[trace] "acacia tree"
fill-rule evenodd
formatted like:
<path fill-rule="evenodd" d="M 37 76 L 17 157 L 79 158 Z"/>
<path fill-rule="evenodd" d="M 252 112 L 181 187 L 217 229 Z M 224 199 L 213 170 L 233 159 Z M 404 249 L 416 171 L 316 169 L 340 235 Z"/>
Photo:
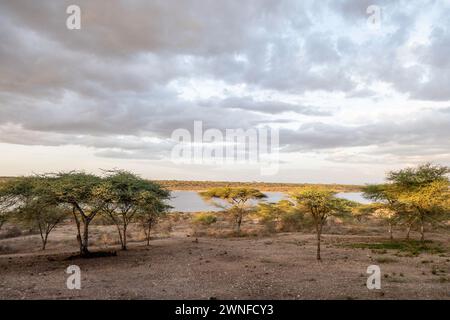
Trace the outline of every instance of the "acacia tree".
<path fill-rule="evenodd" d="M 10 218 L 31 229 L 38 229 L 42 240 L 42 250 L 45 250 L 49 234 L 66 216 L 66 212 L 56 201 L 51 195 L 49 182 L 47 178 L 36 176 L 30 177 L 23 177 L 12 180 L 3 185 L 1 193 L 8 200 L 8 204 L 10 208 L 9 213 Z"/>
<path fill-rule="evenodd" d="M 47 243 L 49 235 L 54 228 L 62 221 L 67 217 L 67 211 L 60 206 L 43 204 L 39 201 L 33 201 L 26 206 L 17 211 L 19 222 L 25 226 L 33 229 L 38 228 L 42 243 L 42 250 L 45 250 Z"/>
<path fill-rule="evenodd" d="M 419 187 L 409 191 L 404 192 L 400 197 L 400 201 L 404 203 L 415 210 L 415 214 L 412 218 L 416 218 L 420 225 L 421 242 L 425 240 L 425 222 L 427 221 L 432 224 L 440 221 L 440 219 L 445 217 L 448 212 L 448 204 L 450 195 L 448 182 L 442 181 L 435 181 L 427 185 Z"/>
<path fill-rule="evenodd" d="M 170 193 L 158 184 L 141 178 L 131 172 L 120 170 L 107 171 L 107 175 L 100 187 L 96 189 L 96 195 L 103 203 L 102 211 L 116 226 L 121 244 L 122 250 L 127 250 L 127 229 L 129 224 L 133 222 L 138 212 L 142 211 L 143 208 L 150 208 L 154 203 L 155 199 L 161 201 L 169 198 Z"/>
<path fill-rule="evenodd" d="M 407 217 L 411 223 L 418 222 L 420 226 L 421 240 L 425 241 L 425 224 L 427 221 L 431 223 L 445 216 L 448 211 L 449 193 L 449 180 L 448 175 L 450 172 L 450 168 L 445 166 L 435 165 L 428 163 L 414 168 L 408 168 L 397 171 L 393 171 L 388 174 L 387 179 L 397 191 L 397 201 L 409 209 Z"/>
<path fill-rule="evenodd" d="M 305 208 L 308 213 L 312 216 L 315 225 L 317 240 L 317 260 L 321 261 L 321 236 L 323 227 L 328 217 L 333 216 L 341 215 L 348 212 L 352 203 L 344 199 L 335 198 L 335 192 L 329 190 L 321 187 L 306 187 L 301 189 L 296 190 L 291 193 L 291 198 L 301 207 Z"/>
<path fill-rule="evenodd" d="M 376 202 L 368 206 L 368 210 L 370 210 L 373 215 L 387 223 L 389 236 L 392 241 L 393 239 L 393 228 L 400 220 L 406 217 L 407 210 L 403 204 L 398 199 L 399 195 L 399 191 L 397 187 L 391 184 L 381 184 L 377 185 L 368 185 L 363 188 L 363 196 L 368 199 Z"/>
<path fill-rule="evenodd" d="M 155 196 L 155 194 L 147 191 L 142 193 L 140 199 L 138 208 L 136 218 L 143 230 L 145 235 L 147 246 L 151 245 L 150 244 L 151 232 L 153 228 L 158 222 L 159 219 L 168 213 L 168 210 L 173 207 L 168 205 L 159 197 Z"/>
<path fill-rule="evenodd" d="M 241 225 L 244 214 L 249 211 L 249 201 L 254 200 L 266 198 L 267 196 L 256 189 L 240 187 L 238 188 L 222 187 L 218 187 L 200 193 L 200 194 L 204 200 L 209 201 L 216 199 L 227 201 L 231 206 L 228 211 L 233 214 L 235 224 L 236 228 L 236 232 L 239 234 L 241 229 Z"/>
<path fill-rule="evenodd" d="M 393 171 L 389 172 L 387 176 L 387 180 L 395 185 L 404 189 L 412 189 L 425 186 L 436 181 L 440 181 L 449 182 L 450 167 L 426 163 L 416 167 L 412 167 L 403 169 L 397 171 Z"/>
<path fill-rule="evenodd" d="M 98 176 L 81 172 L 72 171 L 54 174 L 50 174 L 45 176 L 50 183 L 51 189 L 51 195 L 59 204 L 71 206 L 72 213 L 77 229 L 77 239 L 80 250 L 80 255 L 84 257 L 89 256 L 89 225 L 94 218 L 102 209 L 104 204 L 101 199 L 97 196 L 98 190 L 101 187 L 102 179 Z"/>

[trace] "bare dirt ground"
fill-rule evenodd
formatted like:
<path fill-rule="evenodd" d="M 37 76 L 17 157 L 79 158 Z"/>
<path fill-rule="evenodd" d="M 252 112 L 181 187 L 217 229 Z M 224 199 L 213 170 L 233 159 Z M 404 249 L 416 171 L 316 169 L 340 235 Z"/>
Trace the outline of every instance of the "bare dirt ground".
<path fill-rule="evenodd" d="M 39 250 L 40 240 L 36 234 L 0 240 L 1 248 L 9 248 L 10 252 L 0 252 L 0 299 L 238 299 L 450 299 L 450 255 L 448 251 L 439 254 L 423 253 L 417 256 L 411 256 L 392 250 L 377 250 L 352 248 L 347 246 L 356 243 L 368 243 L 386 240 L 384 235 L 373 233 L 367 235 L 325 234 L 323 244 L 323 262 L 317 262 L 315 258 L 315 238 L 313 234 L 293 233 L 284 233 L 261 237 L 226 238 L 189 236 L 192 230 L 179 225 L 171 226 L 161 226 L 156 237 L 148 248 L 132 231 L 129 251 L 121 251 L 111 243 L 113 228 L 109 226 L 92 226 L 93 250 L 117 249 L 117 256 L 87 259 L 68 259 L 76 250 L 73 226 L 68 224 L 60 227 L 53 233 L 46 253 Z M 69 290 L 66 286 L 66 267 L 74 264 L 81 268 L 81 290 Z M 381 290 L 367 290 L 367 267 L 373 264 L 380 265 L 382 275 Z M 449 245 L 448 234 L 429 234 L 430 239 Z"/>

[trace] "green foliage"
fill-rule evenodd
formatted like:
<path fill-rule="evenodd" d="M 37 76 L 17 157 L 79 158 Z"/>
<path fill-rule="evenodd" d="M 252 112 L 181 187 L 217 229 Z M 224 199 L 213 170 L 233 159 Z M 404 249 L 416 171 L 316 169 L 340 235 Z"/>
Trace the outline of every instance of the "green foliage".
<path fill-rule="evenodd" d="M 441 223 L 439 222 L 448 218 L 450 209 L 449 201 L 450 197 L 449 192 L 449 182 L 448 175 L 450 172 L 450 167 L 435 165 L 428 163 L 414 168 L 408 168 L 397 171 L 393 171 L 388 174 L 387 179 L 390 183 L 379 185 L 372 185 L 366 186 L 363 190 L 365 197 L 378 202 L 384 207 L 378 210 L 386 213 L 384 217 L 391 227 L 392 223 L 401 223 L 407 226 L 409 235 L 409 230 L 416 224 L 420 225 L 421 239 L 424 240 L 425 234 L 425 222 L 432 224 Z"/>
<path fill-rule="evenodd" d="M 31 177 L 23 177 L 8 181 L 2 187 L 0 193 L 0 198 L 5 199 L 9 205 L 8 216 L 9 218 L 30 229 L 38 229 L 42 240 L 42 249 L 45 249 L 48 237 L 50 233 L 58 223 L 62 221 L 67 215 L 67 209 L 60 205 L 52 194 L 50 181 L 47 177 L 33 176 Z"/>
<path fill-rule="evenodd" d="M 240 227 L 243 219 L 243 215 L 249 212 L 249 200 L 254 200 L 266 198 L 266 195 L 262 193 L 257 189 L 240 187 L 241 188 L 234 188 L 225 187 L 221 188 L 213 188 L 209 190 L 199 193 L 203 199 L 207 201 L 211 201 L 215 199 L 220 199 L 227 202 L 232 206 L 227 210 L 234 218 L 237 233 L 240 233 Z"/>
<path fill-rule="evenodd" d="M 450 167 L 437 165 L 434 165 L 430 163 L 426 163 L 415 168 L 408 168 L 397 171 L 392 171 L 387 175 L 387 180 L 392 183 L 399 186 L 410 189 L 411 188 L 422 187 L 431 183 L 438 181 L 449 182 L 448 174 L 450 174 Z"/>
<path fill-rule="evenodd" d="M 69 172 L 62 172 L 55 174 L 50 174 L 43 176 L 49 181 L 50 189 L 48 194 L 52 196 L 59 204 L 70 206 L 77 228 L 77 239 L 80 249 L 80 256 L 89 256 L 89 227 L 90 223 L 100 211 L 103 206 L 103 202 L 99 198 L 97 193 L 102 183 L 102 179 L 96 175 L 75 171 Z"/>
<path fill-rule="evenodd" d="M 153 208 L 155 201 L 162 201 L 169 198 L 170 193 L 159 185 L 151 181 L 145 180 L 130 172 L 122 170 L 111 170 L 106 172 L 106 176 L 100 185 L 95 190 L 95 194 L 102 204 L 101 212 L 105 214 L 116 226 L 118 231 L 121 244 L 123 250 L 127 250 L 127 228 L 129 223 L 133 222 L 138 215 L 145 216 L 150 214 L 160 213 Z"/>
<path fill-rule="evenodd" d="M 318 223 L 323 224 L 328 216 L 336 216 L 349 214 L 351 207 L 355 207 L 355 203 L 351 201 L 335 197 L 335 192 L 319 187 L 306 187 L 308 188 L 299 189 L 291 193 L 291 198 L 301 207 L 305 208 L 307 212 L 309 212 Z"/>
<path fill-rule="evenodd" d="M 239 206 L 246 203 L 248 200 L 255 199 L 259 199 L 266 198 L 266 195 L 260 192 L 259 190 L 251 188 L 232 188 L 226 187 L 220 188 L 213 188 L 203 192 L 198 193 L 206 200 L 217 199 L 221 199 L 226 201 L 233 205 Z"/>
<path fill-rule="evenodd" d="M 364 197 L 373 201 L 388 204 L 394 204 L 398 196 L 398 188 L 391 184 L 381 184 L 377 185 L 368 185 L 362 188 Z"/>
<path fill-rule="evenodd" d="M 281 200 L 276 203 L 260 203 L 256 210 L 256 215 L 260 220 L 266 227 L 268 231 L 298 231 L 302 229 L 304 222 L 304 213 L 299 210 L 291 201 L 287 200 Z"/>
<path fill-rule="evenodd" d="M 158 216 L 167 211 L 168 207 L 163 201 L 171 196 L 169 192 L 157 184 L 143 179 L 130 172 L 120 170 L 106 171 L 105 177 L 75 171 L 20 178 L 7 181 L 0 186 L 0 204 L 6 208 L 14 208 L 16 219 L 29 226 L 36 226 L 40 231 L 44 244 L 44 248 L 48 234 L 69 210 L 74 218 L 77 229 L 77 238 L 80 248 L 80 255 L 88 255 L 89 235 L 89 226 L 92 220 L 100 213 L 106 213 L 118 227 L 123 247 L 126 248 L 126 226 L 139 217 L 139 221 L 146 224 L 155 222 Z"/>
<path fill-rule="evenodd" d="M 292 210 L 284 212 L 282 216 L 281 215 L 279 230 L 284 232 L 299 231 L 300 231 L 305 228 L 309 228 L 311 224 L 311 221 L 306 217 L 305 217 L 304 213 L 297 209 L 296 210 Z"/>
<path fill-rule="evenodd" d="M 83 219 L 92 219 L 98 212 L 101 208 L 102 204 L 99 200 L 96 193 L 102 182 L 101 178 L 95 175 L 82 172 L 73 171 L 47 175 L 45 176 L 50 180 L 52 192 L 58 202 L 67 204 L 73 206 L 74 210 L 81 215 Z"/>
<path fill-rule="evenodd" d="M 158 221 L 161 218 L 166 215 L 171 207 L 164 202 L 164 198 L 158 196 L 153 193 L 148 191 L 144 191 L 141 195 L 141 199 L 136 216 L 137 221 L 140 223 L 146 236 L 147 244 L 148 246 L 150 243 L 151 231 L 154 226 Z"/>
<path fill-rule="evenodd" d="M 356 204 L 353 202 L 335 197 L 335 192 L 329 190 L 321 187 L 308 187 L 306 188 L 299 189 L 291 193 L 291 197 L 297 204 L 301 208 L 302 208 L 311 215 L 315 223 L 317 239 L 317 260 L 321 260 L 321 256 L 320 252 L 321 248 L 321 235 L 323 226 L 329 216 L 345 216 L 350 214 L 351 210 Z"/>
<path fill-rule="evenodd" d="M 448 207 L 449 199 L 449 183 L 446 181 L 440 181 L 438 180 L 422 186 L 416 188 L 412 190 L 404 190 L 399 196 L 398 201 L 412 207 L 416 208 L 417 210 L 426 212 L 430 215 L 434 213 L 444 212 Z"/>
<path fill-rule="evenodd" d="M 128 171 L 122 170 L 110 170 L 106 172 L 106 176 L 103 180 L 102 186 L 111 198 L 107 199 L 115 203 L 118 207 L 122 207 L 124 208 L 132 206 L 139 201 L 141 193 L 145 192 L 149 192 L 162 199 L 168 199 L 170 196 L 170 192 L 165 189 L 158 184 L 154 182 L 140 178 L 139 176 Z"/>

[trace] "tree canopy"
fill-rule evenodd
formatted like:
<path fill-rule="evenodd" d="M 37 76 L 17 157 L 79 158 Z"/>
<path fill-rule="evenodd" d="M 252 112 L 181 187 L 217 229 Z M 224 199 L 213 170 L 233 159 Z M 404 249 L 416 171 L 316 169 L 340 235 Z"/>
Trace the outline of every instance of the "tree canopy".
<path fill-rule="evenodd" d="M 96 195 L 103 202 L 102 212 L 116 225 L 123 251 L 127 249 L 127 227 L 135 219 L 138 214 L 143 215 L 150 216 L 164 212 L 163 208 L 167 210 L 162 201 L 169 198 L 170 193 L 159 185 L 151 181 L 145 180 L 130 172 L 122 170 L 112 170 L 106 172 L 106 176 L 103 180 L 102 184 L 96 189 Z"/>
<path fill-rule="evenodd" d="M 449 178 L 450 168 L 445 166 L 435 165 L 428 163 L 412 168 L 407 168 L 396 171 L 389 172 L 386 179 L 389 183 L 377 185 L 369 185 L 364 188 L 364 197 L 385 204 L 385 209 L 396 215 L 389 218 L 391 222 L 395 220 L 399 221 L 403 220 L 408 227 L 407 237 L 409 237 L 409 231 L 414 224 L 419 224 L 421 236 L 421 240 L 425 240 L 425 222 L 432 223 L 437 222 L 448 213 L 449 203 Z"/>
<path fill-rule="evenodd" d="M 214 188 L 205 191 L 200 193 L 203 199 L 209 201 L 213 199 L 220 199 L 228 202 L 232 206 L 227 210 L 234 215 L 235 219 L 236 229 L 237 233 L 240 233 L 240 229 L 242 221 L 244 215 L 248 209 L 249 200 L 256 200 L 268 197 L 263 193 L 256 189 L 252 188 L 248 188 L 242 187 L 238 188 L 222 187 Z"/>
<path fill-rule="evenodd" d="M 335 197 L 335 192 L 325 188 L 319 187 L 306 187 L 293 191 L 290 195 L 293 200 L 297 202 L 298 205 L 304 207 L 306 211 L 310 213 L 313 218 L 316 227 L 317 243 L 317 260 L 321 260 L 321 245 L 320 247 L 321 239 L 322 229 L 328 217 L 331 216 L 343 215 L 350 212 L 350 208 L 355 204 L 353 202 Z"/>

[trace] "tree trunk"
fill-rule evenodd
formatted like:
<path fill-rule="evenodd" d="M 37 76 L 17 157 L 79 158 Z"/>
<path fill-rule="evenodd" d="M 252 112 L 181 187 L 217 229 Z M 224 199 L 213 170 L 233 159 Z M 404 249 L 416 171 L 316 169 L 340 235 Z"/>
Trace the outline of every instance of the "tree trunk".
<path fill-rule="evenodd" d="M 320 222 L 316 222 L 316 226 L 317 240 L 317 260 L 320 261 L 321 261 L 321 238 L 322 226 Z"/>
<path fill-rule="evenodd" d="M 242 221 L 242 217 L 243 213 L 239 211 L 237 219 L 237 230 L 236 230 L 239 235 L 240 233 L 240 229 Z"/>
<path fill-rule="evenodd" d="M 81 248 L 80 252 L 81 256 L 85 256 L 89 255 L 88 244 L 89 246 L 89 234 L 88 229 L 90 221 L 90 219 L 83 219 L 83 235 L 81 243 Z"/>
<path fill-rule="evenodd" d="M 43 241 L 42 250 L 45 250 L 46 248 L 47 241 L 48 239 L 48 234 L 50 233 L 46 233 L 42 240 Z"/>
<path fill-rule="evenodd" d="M 406 240 L 409 240 L 410 238 L 410 233 L 412 228 L 412 224 L 409 224 L 407 229 Z"/>
<path fill-rule="evenodd" d="M 45 244 L 44 233 L 41 225 L 40 222 L 38 223 L 39 233 L 41 238 L 42 244 L 41 250 L 45 250 Z"/>
<path fill-rule="evenodd" d="M 122 233 L 120 227 L 118 223 L 115 223 L 119 236 L 119 240 L 121 245 L 122 248 L 123 246 L 123 242 Z"/>
<path fill-rule="evenodd" d="M 149 223 L 147 229 L 146 238 L 147 242 L 147 246 L 150 246 L 150 236 L 152 225 L 153 224 Z"/>
<path fill-rule="evenodd" d="M 74 221 L 75 219 L 77 230 L 77 240 L 80 250 L 80 254 L 82 254 L 83 250 L 82 240 L 81 235 L 81 229 L 80 222 L 77 216 L 74 207 L 73 211 Z"/>
<path fill-rule="evenodd" d="M 128 224 L 124 223 L 123 228 L 123 237 L 122 250 L 127 250 L 127 225 Z"/>

